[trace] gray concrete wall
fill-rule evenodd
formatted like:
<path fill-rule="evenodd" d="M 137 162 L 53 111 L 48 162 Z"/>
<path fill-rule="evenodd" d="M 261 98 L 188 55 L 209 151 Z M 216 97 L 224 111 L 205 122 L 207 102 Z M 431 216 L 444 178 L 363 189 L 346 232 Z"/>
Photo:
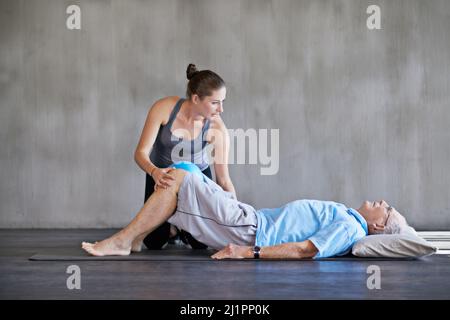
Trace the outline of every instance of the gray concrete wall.
<path fill-rule="evenodd" d="M 450 229 L 450 80 L 450 2 L 446 0 L 360 1 L 254 0 L 210 1 L 165 0 L 145 1 L 98 0 L 82 1 L 38 0 L 0 0 L 0 227 L 119 227 L 128 222 L 142 205 L 144 194 L 144 174 L 134 162 L 133 155 L 149 108 L 159 97 L 185 94 L 185 70 L 188 63 L 215 70 L 226 80 L 228 92 L 223 117 L 229 128 L 280 128 L 280 169 L 277 175 L 261 176 L 259 165 L 231 165 L 230 170 L 240 198 L 258 208 L 277 206 L 294 199 L 307 198 L 335 200 L 357 208 L 363 199 L 385 199 L 404 213 L 414 227 L 421 229 Z M 66 9 L 71 3 L 81 6 L 82 30 L 68 30 Z M 382 30 L 368 30 L 366 9 L 371 3 L 381 6 Z"/>

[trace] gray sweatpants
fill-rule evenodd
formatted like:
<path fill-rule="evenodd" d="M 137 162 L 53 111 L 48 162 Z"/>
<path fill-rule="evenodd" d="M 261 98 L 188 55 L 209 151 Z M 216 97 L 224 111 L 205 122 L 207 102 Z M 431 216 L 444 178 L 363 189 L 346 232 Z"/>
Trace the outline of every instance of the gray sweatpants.
<path fill-rule="evenodd" d="M 257 226 L 256 210 L 251 206 L 234 199 L 231 193 L 225 191 L 213 181 L 206 177 L 203 179 L 196 174 L 188 173 L 184 178 L 180 187 L 178 195 L 177 209 L 173 216 L 171 216 L 168 222 L 192 234 L 195 239 L 217 250 L 221 249 L 230 243 L 241 245 L 254 245 Z"/>

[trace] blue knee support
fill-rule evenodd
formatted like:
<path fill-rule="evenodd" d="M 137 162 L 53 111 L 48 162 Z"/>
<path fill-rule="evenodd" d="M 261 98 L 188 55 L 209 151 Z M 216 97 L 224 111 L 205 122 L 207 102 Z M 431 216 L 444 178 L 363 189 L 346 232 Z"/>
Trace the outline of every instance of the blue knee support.
<path fill-rule="evenodd" d="M 202 181 L 205 181 L 205 177 L 201 170 L 194 164 L 190 162 L 186 161 L 182 161 L 173 164 L 169 167 L 172 167 L 178 169 L 182 169 L 189 172 L 196 174 L 204 180 Z"/>

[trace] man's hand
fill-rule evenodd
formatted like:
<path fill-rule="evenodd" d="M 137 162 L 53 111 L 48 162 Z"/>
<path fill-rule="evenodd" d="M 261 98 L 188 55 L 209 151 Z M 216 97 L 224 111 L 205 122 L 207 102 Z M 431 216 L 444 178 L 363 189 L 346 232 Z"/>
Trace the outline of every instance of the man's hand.
<path fill-rule="evenodd" d="M 229 244 L 223 249 L 211 256 L 211 258 L 216 259 L 234 259 L 253 258 L 252 247 L 248 246 L 241 246 L 233 244 Z"/>

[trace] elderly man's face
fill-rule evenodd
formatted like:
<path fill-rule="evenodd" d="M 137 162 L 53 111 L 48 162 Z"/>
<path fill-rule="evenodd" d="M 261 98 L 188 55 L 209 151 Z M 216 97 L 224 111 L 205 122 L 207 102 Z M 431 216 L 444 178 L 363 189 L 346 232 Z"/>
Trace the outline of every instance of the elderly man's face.
<path fill-rule="evenodd" d="M 392 211 L 395 211 L 395 209 L 391 207 L 388 203 L 383 200 L 377 201 L 365 201 L 362 205 L 358 210 L 363 216 L 366 220 L 368 224 L 369 229 L 369 233 L 375 233 L 382 230 L 386 225 L 389 219 L 389 217 Z"/>

